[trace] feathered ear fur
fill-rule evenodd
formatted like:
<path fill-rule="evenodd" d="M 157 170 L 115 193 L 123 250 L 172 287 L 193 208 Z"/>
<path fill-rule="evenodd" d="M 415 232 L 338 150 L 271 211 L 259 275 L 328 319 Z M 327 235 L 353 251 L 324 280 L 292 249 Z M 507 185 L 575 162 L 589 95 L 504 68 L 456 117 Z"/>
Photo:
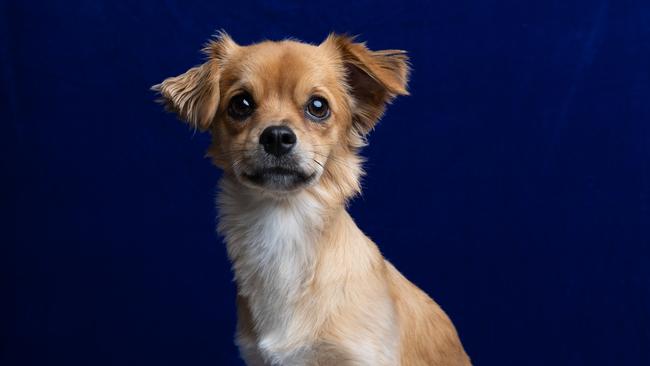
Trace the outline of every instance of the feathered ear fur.
<path fill-rule="evenodd" d="M 166 79 L 161 83 L 153 86 L 151 89 L 161 94 L 160 101 L 168 111 L 176 113 L 179 118 L 191 124 L 202 131 L 207 130 L 210 126 L 218 108 L 220 95 L 219 88 L 220 70 L 229 53 L 233 52 L 238 46 L 225 32 L 219 32 L 216 37 L 205 45 L 203 52 L 208 58 L 206 62 L 201 65 L 192 68 L 180 75 Z"/>
<path fill-rule="evenodd" d="M 364 43 L 355 43 L 353 37 L 342 35 L 330 34 L 320 46 L 332 47 L 339 53 L 345 68 L 349 89 L 356 103 L 353 107 L 353 118 L 358 130 L 363 134 L 371 130 L 384 113 L 386 105 L 398 95 L 408 95 L 407 86 L 410 69 L 406 52 L 401 50 L 389 50 L 373 51 L 368 49 Z"/>

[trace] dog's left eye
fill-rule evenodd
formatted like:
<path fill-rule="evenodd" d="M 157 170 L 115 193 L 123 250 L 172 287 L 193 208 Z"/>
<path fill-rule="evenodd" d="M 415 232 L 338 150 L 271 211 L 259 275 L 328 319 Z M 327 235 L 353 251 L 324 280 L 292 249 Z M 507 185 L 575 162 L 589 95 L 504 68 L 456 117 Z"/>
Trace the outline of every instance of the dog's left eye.
<path fill-rule="evenodd" d="M 327 100 L 323 98 L 318 96 L 313 96 L 308 102 L 305 109 L 307 116 L 314 121 L 319 122 L 324 120 L 329 117 L 330 113 L 329 106 Z"/>

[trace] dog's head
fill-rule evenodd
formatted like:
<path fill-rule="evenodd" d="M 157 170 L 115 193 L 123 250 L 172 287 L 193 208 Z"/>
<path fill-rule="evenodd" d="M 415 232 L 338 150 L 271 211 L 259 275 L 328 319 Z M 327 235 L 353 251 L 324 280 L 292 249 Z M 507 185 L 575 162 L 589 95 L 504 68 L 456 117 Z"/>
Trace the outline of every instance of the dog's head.
<path fill-rule="evenodd" d="M 358 150 L 364 144 L 365 136 L 382 116 L 386 104 L 398 95 L 405 95 L 409 70 L 405 52 L 397 50 L 374 51 L 346 36 L 331 35 L 318 46 L 288 40 L 277 42 L 268 41 L 248 46 L 239 46 L 228 35 L 221 33 L 204 48 L 208 61 L 178 76 L 169 78 L 154 87 L 166 107 L 200 130 L 209 130 L 214 138 L 208 154 L 216 164 L 243 186 L 276 196 L 285 196 L 306 189 L 313 189 L 345 200 L 359 191 L 359 179 L 362 172 Z"/>

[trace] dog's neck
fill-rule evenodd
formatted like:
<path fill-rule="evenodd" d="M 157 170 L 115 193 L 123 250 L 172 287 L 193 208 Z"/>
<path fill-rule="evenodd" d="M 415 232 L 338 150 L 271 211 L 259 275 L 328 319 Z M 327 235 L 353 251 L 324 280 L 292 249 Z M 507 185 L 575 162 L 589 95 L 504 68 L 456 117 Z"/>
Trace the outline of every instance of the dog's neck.
<path fill-rule="evenodd" d="M 225 237 L 228 253 L 232 263 L 239 294 L 247 298 L 253 316 L 256 320 L 258 331 L 265 329 L 281 329 L 288 322 L 292 307 L 302 295 L 307 284 L 314 274 L 317 248 L 325 225 L 330 217 L 344 209 L 344 205 L 327 206 L 312 192 L 306 190 L 284 198 L 267 197 L 241 186 L 231 177 L 225 176 L 222 180 L 218 202 L 219 210 L 219 232 Z"/>
<path fill-rule="evenodd" d="M 327 318 L 341 306 L 339 293 L 350 278 L 361 280 L 371 269 L 380 265 L 383 259 L 376 246 L 365 237 L 345 210 L 345 202 L 321 184 L 281 199 L 268 197 L 243 187 L 227 174 L 222 180 L 218 202 L 219 208 L 219 231 L 225 237 L 228 253 L 232 262 L 239 295 L 245 298 L 261 352 L 269 358 L 283 364 L 304 364 L 301 360 L 302 352 L 308 352 L 310 339 L 317 337 L 315 333 Z M 319 289 L 318 294 L 313 294 L 314 288 Z M 336 271 L 329 271 L 334 266 L 338 267 Z"/>

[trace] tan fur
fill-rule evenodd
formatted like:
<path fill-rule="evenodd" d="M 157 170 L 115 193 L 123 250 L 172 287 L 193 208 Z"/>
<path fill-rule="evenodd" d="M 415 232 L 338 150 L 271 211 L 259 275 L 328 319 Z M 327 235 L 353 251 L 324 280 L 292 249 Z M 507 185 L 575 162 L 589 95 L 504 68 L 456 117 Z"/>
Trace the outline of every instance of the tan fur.
<path fill-rule="evenodd" d="M 346 201 L 360 192 L 361 162 L 358 151 L 365 143 L 365 137 L 383 114 L 386 104 L 398 95 L 405 95 L 409 72 L 407 53 L 398 50 L 374 51 L 346 36 L 331 35 L 318 46 L 288 40 L 240 46 L 223 33 L 206 45 L 204 51 L 208 58 L 205 63 L 155 86 L 167 108 L 198 128 L 212 132 L 213 142 L 208 152 L 214 163 L 224 170 L 218 203 L 220 215 L 219 231 L 224 235 L 238 286 L 238 313 L 237 342 L 247 365 L 470 365 L 469 360 L 449 319 L 436 303 L 404 277 L 383 258 L 376 245 L 362 233 L 345 210 Z M 300 168 L 316 177 L 298 188 L 273 189 L 246 181 L 246 173 L 260 161 L 259 135 L 266 127 L 279 124 L 289 126 L 299 139 L 294 154 Z M 233 120 L 227 113 L 229 100 L 243 90 L 249 92 L 256 101 L 255 113 L 244 121 Z M 331 116 L 321 124 L 305 118 L 304 107 L 311 95 L 323 96 L 331 107 Z"/>

